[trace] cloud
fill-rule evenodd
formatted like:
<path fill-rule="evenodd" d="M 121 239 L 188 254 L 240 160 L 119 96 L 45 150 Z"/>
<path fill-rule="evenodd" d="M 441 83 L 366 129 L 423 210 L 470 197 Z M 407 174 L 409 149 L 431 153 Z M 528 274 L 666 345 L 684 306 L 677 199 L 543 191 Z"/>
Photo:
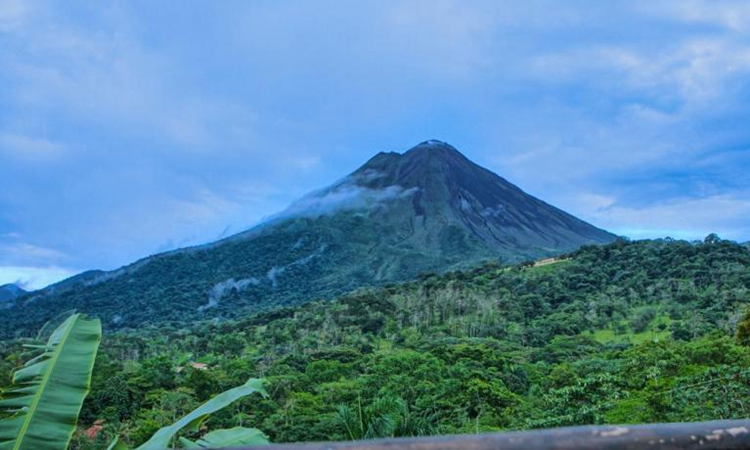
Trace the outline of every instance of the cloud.
<path fill-rule="evenodd" d="M 300 156 L 288 158 L 285 162 L 290 166 L 303 170 L 308 170 L 312 169 L 321 164 L 321 160 L 320 156 L 313 155 L 311 156 Z"/>
<path fill-rule="evenodd" d="M 658 102 L 679 101 L 683 107 L 702 108 L 709 106 L 716 108 L 723 107 L 715 100 L 720 99 L 750 72 L 750 46 L 731 38 L 721 37 L 696 37 L 677 41 L 656 49 L 648 47 L 620 44 L 580 48 L 536 57 L 531 62 L 531 72 L 541 80 L 554 80 L 553 83 L 568 82 L 579 80 L 589 83 L 588 89 L 592 88 L 625 90 L 634 93 L 646 94 Z"/>
<path fill-rule="evenodd" d="M 21 0 L 2 0 L 0 3 L 0 32 L 9 32 L 18 28 L 23 24 L 25 17 L 29 11 L 29 7 L 28 2 Z"/>
<path fill-rule="evenodd" d="M 342 210 L 349 210 L 360 209 L 393 199 L 405 197 L 413 193 L 416 188 L 406 189 L 395 185 L 380 189 L 373 189 L 352 185 L 346 185 L 322 192 L 317 192 L 304 197 L 294 203 L 279 215 L 279 217 L 313 217 L 332 214 Z"/>
<path fill-rule="evenodd" d="M 3 79 L 15 86 L 9 98 L 21 114 L 20 121 L 27 115 L 33 120 L 41 115 L 65 114 L 66 120 L 109 128 L 128 127 L 131 134 L 156 137 L 181 146 L 183 150 L 193 150 L 247 136 L 252 127 L 253 115 L 245 107 L 228 99 L 202 94 L 196 95 L 190 79 L 169 56 L 156 52 L 139 39 L 133 26 L 134 17 L 126 8 L 112 5 L 100 9 L 75 8 L 57 15 L 52 5 L 47 8 L 10 7 L 1 17 L 14 17 L 14 27 L 8 27 L 6 39 L 13 44 L 0 51 L 0 61 L 5 67 Z M 76 18 L 69 16 L 77 9 L 82 17 Z M 98 23 L 97 27 L 89 27 L 87 21 Z"/>
<path fill-rule="evenodd" d="M 750 29 L 750 6 L 745 0 L 726 0 L 722 2 L 702 0 L 670 0 L 659 2 L 643 2 L 638 5 L 645 13 L 654 14 L 667 19 L 693 24 L 710 24 L 720 26 L 736 32 L 744 32 Z"/>
<path fill-rule="evenodd" d="M 57 262 L 67 259 L 67 255 L 59 251 L 54 249 L 21 242 L 12 242 L 10 243 L 0 243 L 0 263 L 6 263 L 10 261 L 21 261 L 46 264 Z M 7 236 L 16 241 L 16 235 L 10 232 Z"/>
<path fill-rule="evenodd" d="M 208 301 L 205 305 L 201 305 L 197 310 L 202 311 L 218 306 L 220 301 L 226 294 L 230 293 L 234 290 L 240 292 L 251 286 L 257 285 L 261 282 L 257 278 L 251 277 L 250 278 L 240 279 L 236 280 L 232 278 L 216 284 L 212 288 L 208 296 Z"/>
<path fill-rule="evenodd" d="M 191 180 L 173 180 L 176 184 L 184 188 L 184 192 L 178 194 L 166 193 L 155 193 L 149 198 L 144 198 L 140 205 L 136 204 L 118 208 L 118 213 L 110 215 L 101 225 L 111 236 L 128 236 L 125 240 L 119 242 L 107 236 L 100 237 L 108 248 L 124 251 L 120 246 L 128 246 L 130 241 L 149 246 L 148 254 L 163 252 L 178 248 L 200 244 L 214 239 L 227 228 L 227 224 L 246 225 L 244 219 L 249 214 L 243 210 L 243 205 Z M 133 189 L 138 196 L 145 195 L 152 186 L 144 185 Z M 140 256 L 134 252 L 130 257 L 135 260 Z"/>
<path fill-rule="evenodd" d="M 353 210 L 373 207 L 386 201 L 407 197 L 414 193 L 418 188 L 406 189 L 398 185 L 391 185 L 381 188 L 371 188 L 360 185 L 380 178 L 383 175 L 369 169 L 363 173 L 348 177 L 337 183 L 332 187 L 313 192 L 292 203 L 288 208 L 272 218 L 275 219 L 293 217 L 314 217 L 333 214 L 343 210 Z"/>
<path fill-rule="evenodd" d="M 675 238 L 700 239 L 713 232 L 726 239 L 745 240 L 748 236 L 741 230 L 750 215 L 750 191 L 739 195 L 717 195 L 701 198 L 672 199 L 645 206 L 624 206 L 609 202 L 591 202 L 588 206 L 594 208 L 586 213 L 598 225 L 608 229 L 612 232 L 634 238 L 650 238 L 671 236 Z"/>
<path fill-rule="evenodd" d="M 37 290 L 75 275 L 78 272 L 68 269 L 54 266 L 42 267 L 20 266 L 4 266 L 0 265 L 0 285 L 14 283 L 26 290 Z"/>
<path fill-rule="evenodd" d="M 327 248 L 327 244 L 321 244 L 314 252 L 306 256 L 299 258 L 287 265 L 283 266 L 273 266 L 267 271 L 266 276 L 274 289 L 279 285 L 279 277 L 284 274 L 287 270 L 296 266 L 302 266 L 306 265 L 323 254 Z M 299 241 L 294 247 L 301 243 Z"/>
<path fill-rule="evenodd" d="M 48 160 L 62 156 L 64 145 L 44 138 L 28 136 L 10 133 L 0 133 L 0 154 L 4 153 L 11 156 L 35 161 Z"/>
<path fill-rule="evenodd" d="M 423 72 L 430 68 L 439 72 L 442 76 L 452 80 L 472 78 L 477 74 L 477 70 L 487 66 L 491 60 L 486 46 L 495 14 L 487 14 L 486 8 L 477 7 L 469 3 L 447 0 L 430 1 L 426 0 L 413 0 L 396 4 L 387 10 L 385 23 L 389 30 L 384 35 L 398 45 L 389 46 L 393 52 L 419 63 L 418 71 Z"/>

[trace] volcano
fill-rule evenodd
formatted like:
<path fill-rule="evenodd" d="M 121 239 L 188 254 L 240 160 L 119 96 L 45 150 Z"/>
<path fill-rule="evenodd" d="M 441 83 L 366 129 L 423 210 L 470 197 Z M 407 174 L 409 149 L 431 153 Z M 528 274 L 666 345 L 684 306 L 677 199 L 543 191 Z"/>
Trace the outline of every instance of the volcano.
<path fill-rule="evenodd" d="M 585 222 L 526 193 L 498 175 L 475 164 L 449 144 L 430 139 L 403 153 L 378 153 L 357 170 L 332 185 L 301 198 L 272 219 L 252 229 L 214 243 L 154 255 L 117 270 L 90 273 L 11 300 L 9 319 L 0 324 L 0 335 L 6 337 L 30 331 L 64 311 L 73 309 L 103 318 L 106 328 L 135 327 L 147 324 L 201 320 L 213 317 L 236 317 L 257 311 L 314 300 L 328 299 L 358 288 L 408 280 L 422 273 L 460 269 L 490 261 L 512 262 L 556 256 L 584 245 L 612 242 L 616 236 Z"/>

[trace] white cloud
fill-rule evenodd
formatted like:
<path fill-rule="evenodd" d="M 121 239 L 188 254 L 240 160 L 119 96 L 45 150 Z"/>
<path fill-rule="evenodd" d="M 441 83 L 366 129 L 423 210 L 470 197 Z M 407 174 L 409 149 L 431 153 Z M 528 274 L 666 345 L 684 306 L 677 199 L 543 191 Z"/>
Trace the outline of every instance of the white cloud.
<path fill-rule="evenodd" d="M 388 10 L 385 25 L 388 29 L 384 37 L 395 40 L 396 45 L 390 46 L 395 51 L 404 52 L 406 56 L 420 63 L 419 71 L 436 70 L 440 75 L 453 79 L 457 77 L 465 78 L 475 75 L 475 70 L 486 67 L 492 59 L 486 50 L 487 34 L 492 30 L 493 20 L 499 19 L 496 14 L 487 14 L 486 9 L 470 3 L 447 0 L 414 0 L 400 3 Z"/>
<path fill-rule="evenodd" d="M 646 94 L 657 99 L 675 98 L 694 108 L 703 107 L 710 101 L 714 107 L 722 106 L 716 99 L 724 99 L 734 80 L 740 80 L 750 74 L 750 46 L 734 39 L 725 37 L 703 38 L 693 37 L 664 45 L 655 49 L 648 47 L 622 44 L 579 48 L 535 57 L 531 59 L 530 70 L 539 80 L 552 83 L 577 80 L 589 83 L 591 88 L 598 86 L 602 89 L 623 89 Z"/>
<path fill-rule="evenodd" d="M 321 157 L 313 155 L 311 156 L 295 156 L 289 157 L 284 160 L 284 163 L 289 166 L 302 170 L 308 170 L 313 169 L 321 164 Z"/>
<path fill-rule="evenodd" d="M 406 189 L 398 185 L 390 185 L 383 188 L 371 188 L 359 185 L 375 180 L 381 176 L 375 171 L 369 170 L 364 173 L 348 177 L 337 183 L 332 187 L 313 192 L 296 201 L 286 209 L 277 215 L 272 217 L 272 219 L 288 217 L 313 217 L 332 214 L 342 210 L 351 210 L 363 208 L 369 208 L 386 201 L 406 197 L 414 193 L 417 188 Z"/>
<path fill-rule="evenodd" d="M 37 290 L 75 275 L 75 271 L 68 269 L 54 266 L 44 267 L 18 266 L 0 266 L 0 285 L 5 284 L 14 283 L 27 290 Z"/>
<path fill-rule="evenodd" d="M 395 185 L 382 189 L 372 189 L 351 185 L 346 185 L 322 192 L 316 192 L 306 196 L 295 202 L 276 217 L 312 217 L 330 214 L 343 210 L 352 210 L 374 205 L 387 200 L 407 196 L 414 192 L 415 188 L 407 190 Z"/>
<path fill-rule="evenodd" d="M 616 203 L 616 197 L 590 193 L 585 193 L 576 197 L 580 205 L 587 211 L 601 211 L 611 207 Z"/>
<path fill-rule="evenodd" d="M 29 7 L 28 2 L 21 0 L 0 0 L 0 32 L 10 32 L 22 26 L 25 18 L 29 11 Z"/>
<path fill-rule="evenodd" d="M 657 2 L 647 1 L 638 5 L 642 11 L 676 21 L 688 23 L 713 24 L 738 32 L 743 32 L 748 30 L 750 26 L 750 4 L 745 0 L 724 0 L 720 1 L 708 0 L 670 0 Z"/>
<path fill-rule="evenodd" d="M 12 156 L 36 161 L 43 160 L 49 160 L 61 156 L 64 148 L 63 144 L 43 138 L 11 133 L 0 133 L 0 154 L 4 153 Z"/>
<path fill-rule="evenodd" d="M 677 171 L 692 173 L 695 178 L 705 177 L 707 182 L 717 182 L 718 174 L 701 170 L 697 160 L 704 154 L 738 146 L 748 138 L 738 125 L 747 114 L 746 95 L 742 91 L 750 74 L 750 45 L 734 36 L 694 33 L 676 33 L 674 38 L 656 45 L 624 41 L 611 44 L 564 46 L 558 50 L 532 56 L 528 66 L 537 83 L 561 96 L 561 101 L 549 101 L 532 107 L 528 117 L 515 110 L 512 121 L 521 125 L 499 130 L 496 140 L 506 139 L 502 134 L 512 133 L 514 139 L 505 152 L 491 159 L 501 173 L 506 174 L 541 196 L 556 203 L 575 204 L 575 193 L 582 183 L 601 189 L 601 195 L 611 195 L 611 190 L 619 190 L 610 179 L 623 179 L 646 171 L 652 185 L 659 182 L 652 177 Z M 692 190 L 685 195 L 695 196 L 701 194 Z M 638 193 L 641 187 L 633 186 L 631 192 Z"/>
<path fill-rule="evenodd" d="M 48 264 L 62 260 L 68 257 L 64 253 L 54 249 L 26 243 L 16 242 L 8 244 L 0 244 L 0 263 L 4 261 L 30 261 Z M 9 235 L 8 237 L 13 237 Z"/>
<path fill-rule="evenodd" d="M 216 284 L 212 288 L 208 296 L 208 302 L 198 308 L 199 311 L 203 311 L 217 306 L 222 298 L 227 294 L 234 290 L 240 292 L 246 289 L 250 286 L 254 286 L 260 284 L 260 280 L 254 277 L 242 279 L 236 280 L 232 278 Z"/>
<path fill-rule="evenodd" d="M 750 192 L 737 195 L 718 195 L 700 198 L 675 199 L 647 206 L 626 206 L 605 202 L 600 203 L 584 200 L 581 204 L 582 208 L 590 208 L 583 214 L 598 225 L 613 232 L 635 238 L 652 237 L 667 237 L 698 239 L 714 232 L 727 239 L 748 239 L 747 234 L 743 234 L 742 225 L 750 215 Z"/>
<path fill-rule="evenodd" d="M 175 200 L 168 206 L 174 216 L 180 218 L 182 222 L 189 221 L 197 223 L 201 223 L 226 217 L 240 209 L 241 205 L 233 201 L 219 195 L 205 187 L 201 187 L 188 199 L 179 199 Z"/>
<path fill-rule="evenodd" d="M 130 135 L 144 135 L 166 140 L 185 149 L 201 149 L 232 139 L 246 139 L 255 119 L 244 105 L 205 94 L 196 95 L 182 69 L 169 55 L 158 52 L 142 44 L 131 25 L 131 18 L 122 8 L 114 7 L 99 9 L 98 26 L 89 28 L 70 21 L 61 20 L 53 13 L 41 8 L 33 10 L 23 8 L 23 18 L 9 35 L 8 40 L 14 44 L 0 50 L 0 63 L 4 65 L 4 78 L 13 85 L 11 98 L 21 118 L 28 112 L 32 116 L 64 114 L 67 119 L 112 128 L 125 127 Z M 0 21 L 3 16 L 0 7 Z"/>
<path fill-rule="evenodd" d="M 102 246 L 110 251 L 126 252 L 132 260 L 144 255 L 132 251 L 132 243 L 136 242 L 147 249 L 148 254 L 167 251 L 182 247 L 200 244 L 213 240 L 229 226 L 239 220 L 244 206 L 203 186 L 194 186 L 190 183 L 184 183 L 185 188 L 191 190 L 178 196 L 167 195 L 161 193 L 153 195 L 139 204 L 128 204 L 109 214 L 99 225 L 107 234 L 103 237 L 99 237 Z"/>

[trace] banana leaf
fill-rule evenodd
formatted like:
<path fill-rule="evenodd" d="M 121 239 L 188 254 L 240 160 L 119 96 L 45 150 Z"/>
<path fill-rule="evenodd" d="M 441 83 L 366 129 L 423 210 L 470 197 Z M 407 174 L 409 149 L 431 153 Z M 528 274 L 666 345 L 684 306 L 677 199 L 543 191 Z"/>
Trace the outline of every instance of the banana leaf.
<path fill-rule="evenodd" d="M 66 449 L 75 429 L 82 404 L 90 389 L 91 375 L 101 337 L 101 325 L 99 320 L 86 319 L 82 314 L 74 314 L 67 319 L 51 334 L 46 345 L 31 348 L 41 348 L 42 353 L 28 362 L 13 374 L 13 386 L 3 393 L 0 408 L 12 414 L 9 418 L 0 420 L 0 450 L 26 450 Z"/>
<path fill-rule="evenodd" d="M 146 442 L 136 450 L 150 450 L 165 449 L 169 448 L 171 440 L 177 433 L 183 429 L 190 431 L 196 431 L 205 420 L 213 413 L 227 406 L 237 400 L 250 394 L 258 392 L 265 396 L 267 394 L 263 386 L 263 380 L 259 379 L 251 379 L 243 385 L 226 391 L 211 399 L 193 411 L 182 418 L 172 425 L 160 429 Z"/>
<path fill-rule="evenodd" d="M 262 432 L 254 428 L 234 427 L 235 428 L 217 430 L 210 432 L 195 442 L 183 438 L 179 439 L 185 449 L 215 448 L 226 448 L 244 446 L 265 445 L 270 443 Z"/>

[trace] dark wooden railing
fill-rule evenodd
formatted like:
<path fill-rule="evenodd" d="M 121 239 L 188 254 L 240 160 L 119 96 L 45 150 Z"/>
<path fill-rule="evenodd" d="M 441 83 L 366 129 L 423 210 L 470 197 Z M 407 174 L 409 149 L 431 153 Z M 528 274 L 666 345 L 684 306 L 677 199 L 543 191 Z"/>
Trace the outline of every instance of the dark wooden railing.
<path fill-rule="evenodd" d="M 424 450 L 540 450 L 544 449 L 567 450 L 594 450 L 691 449 L 716 450 L 750 449 L 750 420 L 732 420 L 695 423 L 682 423 L 624 426 L 588 426 L 561 428 L 535 431 L 417 438 L 384 439 L 365 441 L 322 443 L 283 444 L 261 447 L 249 447 L 244 450 Z"/>

